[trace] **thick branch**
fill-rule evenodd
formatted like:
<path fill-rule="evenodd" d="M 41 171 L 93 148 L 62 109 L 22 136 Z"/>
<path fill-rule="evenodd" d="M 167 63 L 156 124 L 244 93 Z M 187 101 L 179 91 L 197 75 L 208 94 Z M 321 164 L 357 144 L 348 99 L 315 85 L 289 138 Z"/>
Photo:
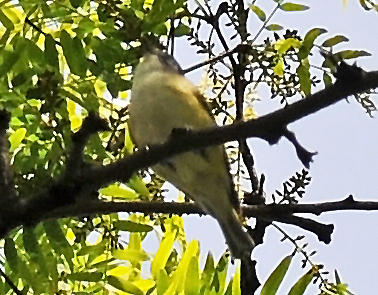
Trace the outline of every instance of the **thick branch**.
<path fill-rule="evenodd" d="M 153 165 L 165 159 L 186 151 L 197 149 L 212 145 L 222 144 L 226 142 L 251 137 L 255 137 L 267 140 L 270 144 L 274 144 L 287 133 L 285 128 L 288 124 L 326 107 L 350 95 L 373 88 L 378 87 L 378 72 L 365 73 L 358 83 L 336 83 L 317 93 L 284 108 L 254 120 L 243 122 L 238 122 L 232 125 L 174 135 L 164 144 L 149 147 L 114 163 L 104 166 L 89 166 L 80 176 L 68 181 L 63 177 L 46 190 L 28 199 L 24 199 L 17 210 L 13 210 L 12 218 L 8 218 L 8 223 L 0 223 L 0 236 L 4 236 L 9 230 L 17 226 L 39 222 L 49 212 L 72 204 L 81 196 L 85 196 L 110 183 L 117 181 L 127 181 L 136 171 Z M 281 205 L 287 206 L 285 213 L 297 213 L 296 209 L 303 205 Z M 305 207 L 312 211 L 311 207 Z"/>

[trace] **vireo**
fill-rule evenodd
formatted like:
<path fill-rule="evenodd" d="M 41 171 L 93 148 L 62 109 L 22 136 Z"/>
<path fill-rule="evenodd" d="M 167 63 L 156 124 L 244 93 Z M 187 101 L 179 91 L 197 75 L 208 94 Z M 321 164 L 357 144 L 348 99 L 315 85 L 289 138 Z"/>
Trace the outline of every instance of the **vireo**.
<path fill-rule="evenodd" d="M 197 129 L 210 127 L 216 124 L 209 111 L 206 101 L 195 86 L 181 74 L 181 68 L 173 57 L 161 51 L 156 50 L 151 53 L 146 54 L 135 70 L 129 112 L 129 129 L 133 140 L 137 146 L 142 147 L 152 144 L 165 143 L 174 128 Z M 236 258 L 244 258 L 249 257 L 254 246 L 254 242 L 250 236 L 244 229 L 238 218 L 239 204 L 238 198 L 235 192 L 224 147 L 220 146 L 213 146 L 204 149 L 187 152 L 168 159 L 152 167 L 154 171 L 188 195 L 204 210 L 216 218 L 224 234 L 232 255 Z"/>

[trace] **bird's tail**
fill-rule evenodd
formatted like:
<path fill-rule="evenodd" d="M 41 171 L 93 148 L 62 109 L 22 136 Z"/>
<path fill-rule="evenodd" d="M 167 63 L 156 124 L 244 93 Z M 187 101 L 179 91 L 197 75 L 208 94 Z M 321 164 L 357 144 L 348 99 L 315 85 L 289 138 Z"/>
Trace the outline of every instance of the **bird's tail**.
<path fill-rule="evenodd" d="M 244 229 L 238 218 L 237 214 L 234 210 L 230 210 L 227 216 L 224 216 L 224 211 L 222 218 L 217 218 L 225 237 L 227 243 L 231 252 L 234 257 L 239 259 L 250 258 L 252 250 L 256 246 L 252 238 Z"/>

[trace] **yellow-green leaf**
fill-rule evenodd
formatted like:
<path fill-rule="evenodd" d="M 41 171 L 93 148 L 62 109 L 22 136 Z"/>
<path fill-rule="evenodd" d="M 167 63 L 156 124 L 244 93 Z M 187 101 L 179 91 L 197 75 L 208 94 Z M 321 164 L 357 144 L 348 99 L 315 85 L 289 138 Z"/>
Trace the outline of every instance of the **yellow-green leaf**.
<path fill-rule="evenodd" d="M 157 295 L 161 295 L 166 294 L 165 292 L 169 286 L 170 280 L 169 276 L 168 275 L 165 270 L 166 269 L 161 269 L 156 279 L 156 283 Z"/>
<path fill-rule="evenodd" d="M 240 264 L 238 264 L 232 281 L 232 295 L 241 295 L 240 278 Z"/>
<path fill-rule="evenodd" d="M 155 278 L 156 277 L 157 277 L 160 272 L 161 269 L 164 269 L 169 257 L 172 250 L 173 244 L 175 240 L 176 235 L 176 231 L 171 231 L 166 233 L 164 237 L 164 238 L 160 244 L 158 251 L 157 251 L 153 260 L 151 264 L 151 272 Z"/>
<path fill-rule="evenodd" d="M 299 39 L 291 38 L 287 38 L 289 39 L 283 39 L 279 40 L 274 44 L 274 48 L 276 49 L 279 54 L 283 54 L 287 52 L 290 48 L 299 48 L 301 45 L 301 41 L 297 40 Z"/>
<path fill-rule="evenodd" d="M 285 257 L 271 274 L 263 286 L 260 295 L 275 295 L 283 279 L 286 274 L 290 264 L 292 260 L 292 256 L 290 255 L 286 257 Z"/>
<path fill-rule="evenodd" d="M 264 11 L 256 5 L 251 5 L 249 6 L 250 8 L 256 15 L 261 21 L 265 21 L 266 19 L 266 15 Z"/>
<path fill-rule="evenodd" d="M 176 292 L 180 292 L 184 290 L 184 286 L 185 280 L 190 262 L 193 257 L 197 259 L 198 261 L 199 246 L 198 241 L 194 240 L 189 243 L 189 244 L 186 249 L 178 266 L 174 274 L 174 279 L 173 277 L 172 284 L 175 286 Z"/>
<path fill-rule="evenodd" d="M 19 128 L 13 133 L 9 136 L 10 148 L 11 150 L 15 150 L 21 143 L 22 141 L 25 137 L 26 133 L 26 129 L 24 128 Z"/>
<path fill-rule="evenodd" d="M 198 258 L 193 256 L 190 260 L 187 270 L 186 276 L 185 279 L 185 285 L 184 294 L 187 295 L 197 295 L 200 288 L 200 279 L 198 262 Z"/>
<path fill-rule="evenodd" d="M 117 259 L 129 261 L 133 263 L 141 263 L 148 260 L 149 257 L 145 251 L 141 249 L 132 249 L 126 248 L 128 249 L 116 249 L 112 251 L 112 255 Z"/>
<path fill-rule="evenodd" d="M 280 9 L 286 11 L 304 11 L 309 9 L 309 7 L 305 5 L 293 3 L 288 2 L 280 5 Z"/>
<path fill-rule="evenodd" d="M 284 72 L 283 67 L 284 69 L 284 64 L 282 58 L 280 58 L 275 66 L 273 70 L 274 72 L 277 76 L 282 77 Z"/>
<path fill-rule="evenodd" d="M 130 188 L 122 184 L 112 184 L 108 186 L 99 190 L 99 192 L 103 195 L 108 196 L 113 198 L 126 199 L 136 199 L 138 196 L 136 192 Z"/>

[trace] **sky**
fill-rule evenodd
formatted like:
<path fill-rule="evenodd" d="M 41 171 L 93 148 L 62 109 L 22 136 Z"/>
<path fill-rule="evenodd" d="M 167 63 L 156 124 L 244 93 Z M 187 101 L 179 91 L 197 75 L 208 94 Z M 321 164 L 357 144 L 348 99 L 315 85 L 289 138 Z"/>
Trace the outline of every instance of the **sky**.
<path fill-rule="evenodd" d="M 300 142 L 309 150 L 318 152 L 310 169 L 310 173 L 313 178 L 302 203 L 308 203 L 341 200 L 351 194 L 358 200 L 367 200 L 378 201 L 378 120 L 367 115 L 364 110 L 353 98 L 350 98 L 290 125 L 289 129 L 295 132 Z M 351 291 L 356 294 L 370 294 L 372 290 L 378 290 L 377 270 L 378 260 L 378 233 L 376 229 L 378 222 L 378 212 L 350 211 L 341 211 L 321 215 L 314 218 L 320 222 L 334 224 L 335 228 L 330 245 L 319 243 L 314 235 L 292 226 L 280 225 L 283 229 L 294 237 L 300 234 L 306 235 L 305 241 L 309 243 L 308 251 L 317 250 L 317 254 L 312 258 L 313 262 L 325 265 L 325 269 L 332 272 L 337 269 L 342 281 L 347 283 Z M 279 12 L 274 15 L 271 21 L 290 29 L 298 29 L 302 36 L 313 27 L 326 28 L 328 33 L 318 39 L 318 45 L 330 37 L 340 34 L 348 37 L 350 41 L 335 48 L 336 50 L 351 49 L 367 50 L 372 56 L 359 58 L 356 63 L 365 70 L 378 70 L 378 16 L 376 12 L 362 10 L 358 0 L 350 0 L 345 7 L 342 0 L 324 1 L 326 0 L 310 1 L 292 1 L 310 6 L 310 10 L 302 12 Z M 265 191 L 268 198 L 277 189 L 281 189 L 281 184 L 297 171 L 304 168 L 297 158 L 292 145 L 284 140 L 273 146 L 255 138 L 247 141 L 254 152 L 257 171 L 266 175 Z M 259 245 L 254 251 L 253 256 L 257 261 L 257 273 L 260 281 L 264 282 L 272 271 L 284 257 L 293 252 L 293 246 L 289 241 L 281 242 L 282 235 L 271 226 L 266 233 L 263 245 Z M 224 241 L 220 230 L 215 220 L 209 217 L 187 216 L 185 220 L 185 229 L 188 240 L 196 239 L 200 241 L 202 254 L 212 251 L 217 259 L 225 249 Z M 176 43 L 176 58 L 184 68 L 202 61 L 206 57 L 198 56 L 183 39 Z M 289 289 L 305 271 L 300 268 L 302 256 L 297 254 L 278 294 L 287 294 Z M 258 91 L 261 101 L 254 106 L 257 113 L 262 115 L 281 107 L 276 100 L 271 100 L 269 91 L 262 89 Z M 252 15 L 248 24 L 254 33 L 262 26 L 260 21 Z M 187 75 L 195 84 L 200 81 L 203 70 L 197 70 Z M 270 0 L 261 0 L 256 2 L 261 8 L 273 7 L 274 2 Z M 311 287 L 305 294 L 316 294 L 316 287 Z M 263 40 L 270 33 L 266 32 L 257 41 Z M 315 59 L 313 63 L 319 65 L 319 61 Z M 377 96 L 372 97 L 377 102 Z"/>

